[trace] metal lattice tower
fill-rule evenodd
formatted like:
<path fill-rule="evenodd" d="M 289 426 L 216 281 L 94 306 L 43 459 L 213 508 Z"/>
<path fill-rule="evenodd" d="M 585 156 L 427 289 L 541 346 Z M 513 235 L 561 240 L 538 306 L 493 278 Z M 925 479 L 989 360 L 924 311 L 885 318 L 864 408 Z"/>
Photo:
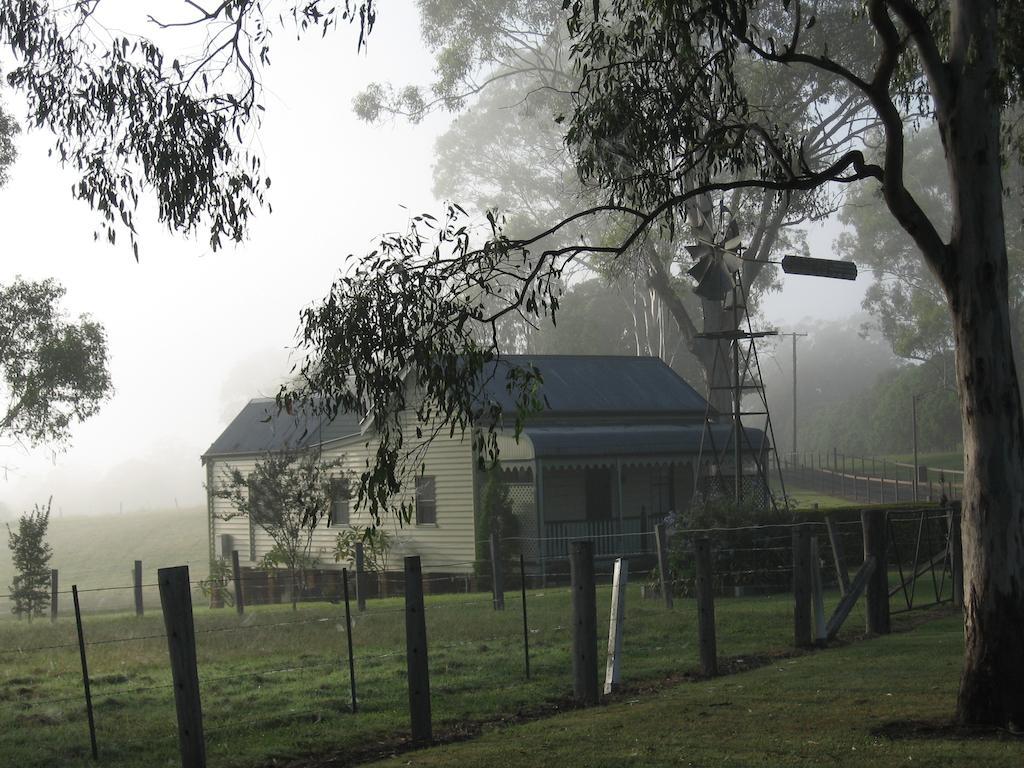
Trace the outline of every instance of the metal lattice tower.
<path fill-rule="evenodd" d="M 715 352 L 708 382 L 708 401 L 698 455 L 694 499 L 704 502 L 713 497 L 731 498 L 738 505 L 747 498 L 776 511 L 779 506 L 768 484 L 770 453 L 773 457 L 784 506 L 788 504 L 769 411 L 756 346 L 757 339 L 778 335 L 778 330 L 754 331 L 751 325 L 740 268 L 732 272 L 732 287 L 725 304 L 733 313 L 733 329 L 702 333 L 697 337 L 715 343 Z M 712 406 L 715 392 L 729 391 L 731 408 L 728 437 L 723 436 L 722 424 Z M 729 384 L 719 384 L 719 370 L 729 366 Z M 744 395 L 757 395 L 750 410 L 744 410 Z M 756 427 L 760 430 L 753 435 L 749 427 Z"/>

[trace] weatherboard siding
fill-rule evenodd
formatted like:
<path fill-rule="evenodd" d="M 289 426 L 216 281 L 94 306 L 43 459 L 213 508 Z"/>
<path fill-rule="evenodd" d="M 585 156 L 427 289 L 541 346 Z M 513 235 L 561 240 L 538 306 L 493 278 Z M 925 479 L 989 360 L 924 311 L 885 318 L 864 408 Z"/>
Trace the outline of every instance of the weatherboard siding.
<path fill-rule="evenodd" d="M 395 515 L 385 516 L 380 525 L 392 536 L 393 544 L 388 566 L 392 570 L 401 570 L 403 556 L 420 555 L 424 571 L 471 572 L 475 543 L 474 516 L 473 459 L 470 439 L 450 438 L 444 433 L 425 449 L 422 455 L 424 474 L 436 478 L 437 524 L 400 523 Z M 219 534 L 230 534 L 243 564 L 254 567 L 274 546 L 268 533 L 257 528 L 251 550 L 248 516 L 240 516 L 224 519 L 234 511 L 229 500 L 214 497 L 212 502 L 214 543 Z M 356 436 L 323 447 L 323 461 L 342 461 L 339 473 L 346 470 L 355 476 L 365 470 L 367 461 L 373 461 L 377 440 Z M 325 568 L 351 567 L 350 562 L 335 563 L 333 554 L 337 535 L 348 526 L 329 526 L 325 518 L 313 533 L 311 555 Z M 223 487 L 226 483 L 225 474 L 235 467 L 246 475 L 252 472 L 259 456 L 225 459 L 210 458 L 215 487 Z M 372 523 L 366 510 L 351 510 L 349 526 L 363 529 Z M 414 474 L 410 470 L 407 483 L 395 500 L 396 506 L 403 501 L 412 502 L 414 495 Z M 407 446 L 415 443 L 415 428 L 407 430 Z M 249 557 L 254 548 L 255 558 Z"/>
<path fill-rule="evenodd" d="M 208 487 L 207 492 L 212 497 L 211 506 L 213 517 L 214 553 L 218 558 L 221 554 L 218 537 L 224 534 L 232 535 L 232 547 L 239 552 L 240 562 L 252 565 L 250 554 L 251 550 L 249 521 L 246 515 L 235 515 L 236 510 L 231 501 L 214 495 L 218 491 L 229 486 L 229 473 L 237 468 L 245 477 L 252 472 L 256 461 L 256 457 L 241 457 L 229 459 L 210 459 L 209 481 L 213 487 Z"/>
<path fill-rule="evenodd" d="M 435 477 L 437 524 L 416 525 L 415 517 L 409 522 L 400 522 L 394 514 L 381 521 L 394 541 L 389 564 L 391 570 L 401 570 L 403 556 L 419 555 L 425 571 L 450 572 L 471 572 L 475 548 L 474 503 L 474 467 L 471 437 L 467 434 L 464 439 L 458 433 L 452 438 L 445 429 L 417 457 L 422 463 L 422 474 Z M 353 472 L 364 471 L 368 459 L 372 463 L 377 446 L 376 440 L 357 439 L 338 442 L 325 451 L 325 457 L 343 455 Z M 407 469 L 403 490 L 394 498 L 395 505 L 414 501 L 415 477 L 421 469 L 418 465 Z M 414 424 L 405 427 L 405 447 L 410 448 L 417 444 Z M 371 522 L 367 513 L 361 511 L 352 517 L 353 524 L 366 526 Z"/>

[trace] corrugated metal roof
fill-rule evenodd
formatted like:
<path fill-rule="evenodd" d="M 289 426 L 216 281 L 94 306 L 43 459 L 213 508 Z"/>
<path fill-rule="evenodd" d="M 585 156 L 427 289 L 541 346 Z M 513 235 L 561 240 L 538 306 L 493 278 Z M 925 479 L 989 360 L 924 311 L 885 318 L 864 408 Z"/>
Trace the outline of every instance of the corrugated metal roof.
<path fill-rule="evenodd" d="M 526 427 L 524 431 L 531 440 L 536 458 L 558 458 L 608 455 L 613 456 L 675 454 L 696 454 L 699 450 L 703 430 L 701 425 L 642 425 L 638 426 L 602 426 Z M 727 424 L 712 425 L 710 431 L 719 452 L 732 445 L 732 426 Z M 743 451 L 760 450 L 764 435 L 761 430 L 747 427 L 745 431 L 749 445 L 742 445 Z M 704 453 L 710 458 L 714 453 L 709 437 L 705 437 Z"/>
<path fill-rule="evenodd" d="M 320 416 L 307 409 L 300 409 L 293 416 L 277 409 L 274 399 L 260 398 L 249 402 L 203 455 L 203 459 L 215 456 L 254 454 L 301 448 L 360 433 L 360 418 L 355 414 L 339 413 L 333 421 L 327 422 Z"/>
<path fill-rule="evenodd" d="M 544 379 L 539 392 L 547 417 L 562 414 L 671 414 L 675 416 L 704 416 L 708 404 L 698 393 L 660 358 L 632 356 L 508 355 L 493 363 L 485 375 L 484 396 L 499 403 L 505 413 L 514 412 L 514 401 L 506 389 L 506 378 L 509 367 L 534 365 Z"/>

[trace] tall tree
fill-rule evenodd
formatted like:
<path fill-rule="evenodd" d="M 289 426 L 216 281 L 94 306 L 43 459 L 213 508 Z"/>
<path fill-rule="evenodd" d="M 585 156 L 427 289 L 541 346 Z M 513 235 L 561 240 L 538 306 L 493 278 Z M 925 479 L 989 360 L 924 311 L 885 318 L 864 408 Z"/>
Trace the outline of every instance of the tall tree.
<path fill-rule="evenodd" d="M 30 281 L 16 278 L 10 285 L 0 285 L 0 437 L 29 445 L 65 443 L 69 439 L 71 426 L 94 415 L 112 392 L 104 328 L 86 315 L 72 321 L 61 311 L 60 303 L 66 290 L 54 280 Z"/>
<path fill-rule="evenodd" d="M 507 214 L 505 232 L 513 237 L 545 229 L 600 197 L 601 191 L 581 182 L 565 146 L 564 116 L 571 111 L 575 77 L 571 70 L 564 17 L 545 2 L 489 0 L 458 4 L 421 0 L 423 39 L 436 54 L 437 66 L 433 84 L 400 88 L 375 82 L 356 100 L 356 112 L 369 121 L 384 115 L 405 115 L 415 121 L 434 108 L 467 109 L 438 143 L 435 191 L 447 197 Z M 691 292 L 692 282 L 682 276 L 695 260 L 684 244 L 726 240 L 725 229 L 742 231 L 747 248 L 742 280 L 748 306 L 753 312 L 762 293 L 777 287 L 774 270 L 765 266 L 776 249 L 807 249 L 802 230 L 793 228 L 812 215 L 822 215 L 813 199 L 749 190 L 731 195 L 728 211 L 711 216 L 712 200 L 702 199 L 672 223 L 682 236 L 672 238 L 650 234 L 624 257 L 600 264 L 599 271 L 618 277 L 632 276 L 639 290 L 651 291 L 651 302 L 675 320 L 690 355 L 698 359 L 705 382 L 716 386 L 709 393 L 717 408 L 729 408 L 728 376 L 731 345 L 702 338 L 701 333 L 732 330 L 739 317 L 716 299 L 701 300 Z M 799 78 L 786 86 L 768 82 L 761 98 L 790 104 L 794 110 L 807 109 L 807 99 L 792 91 Z M 633 161 L 620 144 L 607 143 L 618 167 L 629 168 Z M 581 233 L 565 228 L 557 239 L 563 244 L 574 241 Z M 606 239 L 604 233 L 587 231 L 590 242 Z M 614 220 L 604 226 L 622 228 Z"/>
<path fill-rule="evenodd" d="M 921 258 L 913 239 L 886 210 L 879 185 L 870 182 L 849 189 L 840 220 L 850 228 L 838 238 L 838 249 L 843 256 L 871 269 L 875 280 L 867 291 L 863 306 L 874 317 L 867 327 L 880 333 L 898 357 L 922 363 L 930 363 L 942 385 L 954 389 L 952 323 L 941 284 Z M 949 231 L 952 206 L 944 153 L 936 127 L 928 124 L 924 129 L 910 136 L 907 143 L 908 188 L 912 190 L 922 209 L 941 231 Z M 1004 157 L 1004 209 L 1009 212 L 1005 226 L 1008 258 L 1009 306 L 1015 353 L 1019 362 L 1024 305 L 1024 219 L 1019 213 L 1024 180 L 1019 162 L 1011 155 Z"/>

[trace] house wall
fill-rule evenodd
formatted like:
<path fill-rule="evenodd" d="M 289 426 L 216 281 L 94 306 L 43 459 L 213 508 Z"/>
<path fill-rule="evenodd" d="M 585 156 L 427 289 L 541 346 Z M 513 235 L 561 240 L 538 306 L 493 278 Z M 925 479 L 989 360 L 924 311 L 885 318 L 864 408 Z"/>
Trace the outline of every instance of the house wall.
<path fill-rule="evenodd" d="M 475 541 L 474 516 L 473 460 L 470 440 L 450 439 L 444 433 L 418 456 L 425 468 L 424 474 L 434 476 L 436 485 L 437 524 L 416 525 L 415 520 L 401 525 L 394 515 L 385 516 L 380 525 L 391 535 L 393 543 L 387 569 L 401 571 L 403 556 L 420 555 L 424 571 L 471 572 Z M 243 565 L 254 567 L 273 547 L 273 541 L 263 530 L 257 529 L 250 545 L 250 527 L 247 515 L 224 519 L 234 510 L 229 500 L 212 497 L 214 544 L 218 534 L 230 533 Z M 346 470 L 354 475 L 365 470 L 367 460 L 373 461 L 377 441 L 359 436 L 324 447 L 323 461 L 343 461 L 339 473 Z M 334 563 L 333 552 L 337 534 L 349 526 L 329 526 L 325 520 L 314 532 L 311 553 L 324 568 L 352 567 L 352 563 Z M 258 456 L 210 460 L 215 487 L 225 486 L 225 473 L 237 467 L 245 476 L 252 472 Z M 372 521 L 366 510 L 350 510 L 350 526 L 368 527 Z M 395 499 L 396 504 L 414 499 L 414 480 L 410 474 L 407 485 Z M 406 446 L 415 444 L 415 428 L 410 428 L 406 435 Z"/>

